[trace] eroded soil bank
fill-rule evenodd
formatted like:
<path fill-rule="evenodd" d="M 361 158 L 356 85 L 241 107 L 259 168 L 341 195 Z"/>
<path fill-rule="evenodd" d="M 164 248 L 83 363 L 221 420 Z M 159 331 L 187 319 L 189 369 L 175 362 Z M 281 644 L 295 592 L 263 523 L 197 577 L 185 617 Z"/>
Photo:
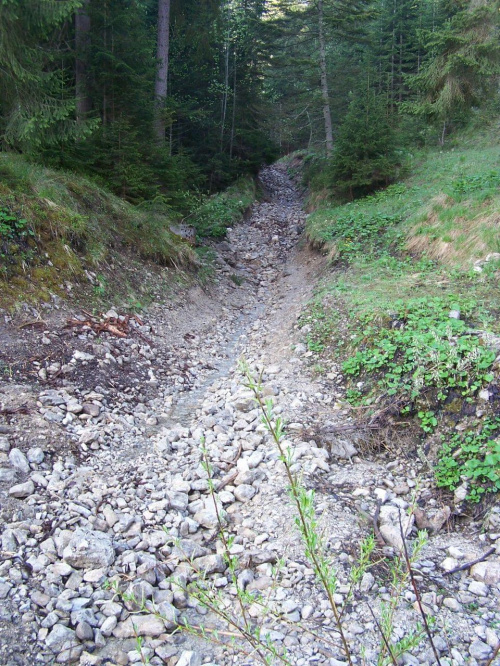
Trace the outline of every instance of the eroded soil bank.
<path fill-rule="evenodd" d="M 155 304 L 139 319 L 131 319 L 123 337 L 77 325 L 63 328 L 67 319 L 88 315 L 62 308 L 42 314 L 24 313 L 22 321 L 4 321 L 1 325 L 3 374 L 0 390 L 0 460 L 2 555 L 0 566 L 0 663 L 10 666 L 40 663 L 191 665 L 259 664 L 259 657 L 247 646 L 238 652 L 229 645 L 234 631 L 186 591 L 186 585 L 203 575 L 213 584 L 213 604 L 238 615 L 235 587 L 226 570 L 217 516 L 202 458 L 202 445 L 210 462 L 218 503 L 238 566 L 238 584 L 254 597 L 246 617 L 290 664 L 338 664 L 346 661 L 326 596 L 317 584 L 293 520 L 296 512 L 289 499 L 284 466 L 237 367 L 242 357 L 257 375 L 262 372 L 263 393 L 274 400 L 274 413 L 284 417 L 295 470 L 308 488 L 316 490 L 316 516 L 340 577 L 336 597 L 352 652 L 352 663 L 376 664 L 381 639 L 376 627 L 382 603 L 392 600 L 390 563 L 399 538 L 399 522 L 416 495 L 421 521 L 426 521 L 431 535 L 414 568 L 423 604 L 433 621 L 434 643 L 442 664 L 488 664 L 498 643 L 500 615 L 498 606 L 500 514 L 493 511 L 487 521 L 449 530 L 449 512 L 434 488 L 431 469 L 407 451 L 393 446 L 373 454 L 359 440 L 352 414 L 343 401 L 342 374 L 333 366 L 314 372 L 314 355 L 306 348 L 298 319 L 324 266 L 300 239 L 304 218 L 299 195 L 282 164 L 261 172 L 268 200 L 255 206 L 250 219 L 229 232 L 228 239 L 219 245 L 216 282 L 208 291 L 198 287 L 171 303 Z M 394 622 L 393 641 L 407 638 L 420 622 L 413 587 L 404 585 Z M 373 517 L 377 519 L 378 554 L 350 597 L 348 580 L 362 540 L 373 530 Z M 401 658 L 405 664 L 432 664 L 437 657 L 425 639 Z M 450 576 L 445 572 L 494 548 L 486 562 Z M 174 628 L 181 621 L 211 633 L 211 641 Z M 107 312 L 107 321 L 114 321 L 121 312 Z"/>

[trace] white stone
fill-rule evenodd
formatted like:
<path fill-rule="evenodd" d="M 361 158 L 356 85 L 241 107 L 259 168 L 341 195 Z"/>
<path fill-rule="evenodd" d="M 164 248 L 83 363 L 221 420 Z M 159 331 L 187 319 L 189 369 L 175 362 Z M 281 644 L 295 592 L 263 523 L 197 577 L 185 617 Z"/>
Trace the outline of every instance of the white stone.
<path fill-rule="evenodd" d="M 471 569 L 471 576 L 477 581 L 483 582 L 489 585 L 495 585 L 500 583 L 500 561 L 496 560 L 486 561 L 474 565 Z"/>
<path fill-rule="evenodd" d="M 80 569 L 84 568 L 93 569 L 98 569 L 107 567 L 113 563 L 115 558 L 115 554 L 111 539 L 108 535 L 101 532 L 79 528 L 73 535 L 63 552 L 63 558 L 70 566 Z"/>
<path fill-rule="evenodd" d="M 9 454 L 9 460 L 12 466 L 16 469 L 23 474 L 28 474 L 30 471 L 30 466 L 27 458 L 21 450 L 17 448 L 12 448 Z"/>
<path fill-rule="evenodd" d="M 442 561 L 440 565 L 442 569 L 446 571 L 450 571 L 458 566 L 457 560 L 451 557 L 447 557 Z"/>
<path fill-rule="evenodd" d="M 34 484 L 30 479 L 24 483 L 18 484 L 14 486 L 9 489 L 9 495 L 13 497 L 21 499 L 29 496 L 33 494 L 35 490 Z"/>

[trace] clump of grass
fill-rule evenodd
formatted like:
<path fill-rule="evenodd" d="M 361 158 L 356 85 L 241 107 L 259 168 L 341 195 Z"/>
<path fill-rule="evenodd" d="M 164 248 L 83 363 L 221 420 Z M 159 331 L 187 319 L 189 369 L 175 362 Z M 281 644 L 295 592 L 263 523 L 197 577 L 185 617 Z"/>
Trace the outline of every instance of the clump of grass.
<path fill-rule="evenodd" d="M 226 190 L 205 199 L 185 220 L 195 227 L 197 233 L 200 237 L 220 239 L 225 237 L 227 230 L 242 219 L 245 212 L 255 200 L 256 194 L 255 181 L 250 177 L 240 179 Z"/>
<path fill-rule="evenodd" d="M 99 268 L 117 252 L 152 261 L 160 265 L 189 266 L 197 262 L 192 247 L 170 232 L 170 218 L 166 214 L 133 206 L 85 179 L 69 173 L 55 171 L 31 164 L 20 156 L 0 152 L 0 205 L 4 217 L 25 221 L 25 229 L 31 236 L 23 238 L 23 243 L 14 243 L 13 228 L 0 230 L 2 246 L 6 246 L 9 234 L 9 252 L 0 257 L 3 276 L 8 282 L 2 294 L 2 304 L 7 305 L 18 297 L 32 294 L 35 299 L 41 298 L 41 292 L 65 294 L 61 286 L 65 280 L 78 280 L 84 277 L 84 270 Z M 39 289 L 34 290 L 36 280 Z"/>
<path fill-rule="evenodd" d="M 399 251 L 405 250 L 439 260 L 449 266 L 471 265 L 473 261 L 500 250 L 497 228 L 500 205 L 500 161 L 497 141 L 480 147 L 458 146 L 448 152 L 436 151 L 414 154 L 412 174 L 402 183 L 395 184 L 371 196 L 340 206 L 322 205 L 308 217 L 306 231 L 311 242 L 322 247 L 335 259 L 344 258 L 349 260 L 364 253 L 382 252 L 390 248 Z"/>
<path fill-rule="evenodd" d="M 348 399 L 366 419 L 390 412 L 393 426 L 402 421 L 421 440 L 437 430 L 453 440 L 452 452 L 443 448 L 439 464 L 449 482 L 445 487 L 452 488 L 450 468 L 455 474 L 464 475 L 474 466 L 476 477 L 472 478 L 470 498 L 479 498 L 486 490 L 498 491 L 497 480 L 486 469 L 496 454 L 489 445 L 480 457 L 476 438 L 471 446 L 477 450 L 470 460 L 460 452 L 452 429 L 470 413 L 479 390 L 498 381 L 495 351 L 488 347 L 487 335 L 499 333 L 500 263 L 493 253 L 499 252 L 498 219 L 500 208 L 500 160 L 497 142 L 490 136 L 488 145 L 484 136 L 477 145 L 457 143 L 451 151 L 419 153 L 410 178 L 377 194 L 346 205 L 322 207 L 308 217 L 307 230 L 310 240 L 327 251 L 332 259 L 342 259 L 344 269 L 326 278 L 300 320 L 309 349 L 321 355 L 334 354 L 343 365 Z M 459 319 L 449 318 L 450 310 L 459 310 Z M 488 404 L 481 403 L 482 412 L 490 413 Z M 450 455 L 458 457 L 450 463 Z"/>

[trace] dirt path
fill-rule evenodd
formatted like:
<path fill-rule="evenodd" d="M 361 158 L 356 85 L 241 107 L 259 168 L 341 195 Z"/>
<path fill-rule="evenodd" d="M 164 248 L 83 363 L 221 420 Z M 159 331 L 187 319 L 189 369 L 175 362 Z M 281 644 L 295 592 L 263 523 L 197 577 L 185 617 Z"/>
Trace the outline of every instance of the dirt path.
<path fill-rule="evenodd" d="M 339 573 L 337 600 L 353 650 L 353 663 L 375 663 L 380 640 L 370 608 L 378 614 L 381 600 L 390 600 L 388 565 L 379 563 L 361 581 L 352 599 L 348 598 L 349 574 L 361 540 L 372 529 L 371 518 L 380 504 L 381 529 L 388 543 L 381 554 L 390 556 L 397 541 L 399 516 L 404 516 L 416 487 L 421 509 L 438 522 L 443 510 L 434 496 L 429 471 L 399 450 L 367 458 L 349 435 L 331 433 L 353 422 L 343 402 L 342 376 L 333 364 L 317 377 L 311 370 L 315 360 L 304 344 L 297 318 L 312 294 L 323 262 L 299 241 L 304 218 L 298 195 L 282 164 L 264 170 L 261 177 L 270 199 L 256 206 L 250 220 L 230 231 L 227 242 L 221 243 L 214 290 L 192 290 L 187 301 L 153 307 L 123 340 L 78 329 L 62 334 L 56 325 L 44 331 L 22 332 L 20 340 L 6 327 L 6 366 L 12 372 L 0 389 L 1 407 L 12 411 L 0 425 L 2 550 L 0 565 L 0 663 L 9 666 L 40 663 L 111 664 L 145 663 L 174 666 L 257 664 L 258 657 L 172 630 L 181 617 L 195 627 L 221 628 L 218 618 L 184 590 L 186 584 L 203 574 L 214 586 L 214 603 L 236 610 L 235 591 L 222 558 L 217 517 L 202 462 L 201 444 L 206 448 L 218 494 L 218 507 L 232 538 L 231 553 L 239 559 L 238 574 L 248 593 L 266 597 L 266 610 L 250 602 L 249 616 L 280 654 L 286 648 L 290 664 L 338 664 L 345 661 L 324 594 L 317 586 L 294 525 L 295 511 L 288 498 L 285 471 L 236 365 L 242 356 L 263 379 L 264 390 L 287 421 L 287 442 L 293 450 L 293 468 L 317 494 L 316 515 Z M 495 539 L 477 535 L 436 531 L 418 562 L 418 577 L 428 612 L 436 617 L 436 645 L 447 664 L 485 663 L 493 651 L 499 619 L 496 589 L 500 564 L 491 557 L 485 569 L 445 577 L 443 568 L 479 556 Z M 407 584 L 395 619 L 393 638 L 406 638 L 418 620 L 413 589 Z M 426 642 L 406 653 L 402 664 L 431 664 L 435 656 Z M 137 613 L 140 599 L 145 610 L 160 612 L 164 620 L 150 613 Z M 30 343 L 31 357 L 20 353 Z M 11 413 L 25 405 L 28 414 Z M 276 579 L 275 563 L 284 560 Z M 139 652 L 136 633 L 144 638 Z"/>

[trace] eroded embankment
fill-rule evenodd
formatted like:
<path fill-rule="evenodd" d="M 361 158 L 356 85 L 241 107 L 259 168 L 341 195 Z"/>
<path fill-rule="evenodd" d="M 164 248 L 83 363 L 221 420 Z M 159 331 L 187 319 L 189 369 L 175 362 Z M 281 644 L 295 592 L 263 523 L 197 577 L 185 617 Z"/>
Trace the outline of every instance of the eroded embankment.
<path fill-rule="evenodd" d="M 335 596 L 355 662 L 375 663 L 380 639 L 370 608 L 380 617 L 380 602 L 391 600 L 390 561 L 399 537 L 399 517 L 403 519 L 414 495 L 436 529 L 416 566 L 426 609 L 436 617 L 437 650 L 461 665 L 464 654 L 480 660 L 491 654 L 498 614 L 494 592 L 500 566 L 496 560 L 448 579 L 442 568 L 481 554 L 487 545 L 477 534 L 439 532 L 446 521 L 429 469 L 400 450 L 388 450 L 369 460 L 355 441 L 355 425 L 343 400 L 342 376 L 334 363 L 313 375 L 299 315 L 311 296 L 321 262 L 298 242 L 303 220 L 302 206 L 282 164 L 262 172 L 271 200 L 256 206 L 249 221 L 234 228 L 219 249 L 218 283 L 212 295 L 192 291 L 192 300 L 170 310 L 157 306 L 120 341 L 83 329 L 60 339 L 56 330 L 44 332 L 52 359 L 23 360 L 24 381 L 16 387 L 6 380 L 2 388 L 2 403 L 9 411 L 2 426 L 2 563 L 0 569 L 2 663 L 160 664 L 256 664 L 260 658 L 247 644 L 242 653 L 229 647 L 236 626 L 224 626 L 215 610 L 229 613 L 240 626 L 261 627 L 261 638 L 293 664 L 337 664 L 345 659 L 333 621 L 333 612 L 315 578 L 294 525 L 295 509 L 288 498 L 286 470 L 235 363 L 243 355 L 253 372 L 262 373 L 263 393 L 274 400 L 274 414 L 287 418 L 285 446 L 292 448 L 292 466 L 308 489 L 316 489 L 316 516 L 339 577 Z M 375 514 L 381 519 L 377 533 L 387 542 L 350 595 L 348 583 L 360 540 L 372 531 Z M 414 592 L 408 581 L 402 587 L 393 629 L 394 640 L 406 639 L 418 622 Z M 240 588 L 248 592 L 243 620 L 219 533 L 219 519 L 226 523 Z M 425 641 L 406 658 L 406 663 L 432 663 L 433 655 Z M 208 612 L 189 585 L 200 578 L 211 588 Z M 188 622 L 195 634 L 206 630 L 212 641 L 174 630 L 178 622 Z M 206 450 L 216 491 L 216 512 L 201 448 Z M 45 368 L 50 388 L 34 381 Z M 25 403 L 29 413 L 14 413 Z"/>

